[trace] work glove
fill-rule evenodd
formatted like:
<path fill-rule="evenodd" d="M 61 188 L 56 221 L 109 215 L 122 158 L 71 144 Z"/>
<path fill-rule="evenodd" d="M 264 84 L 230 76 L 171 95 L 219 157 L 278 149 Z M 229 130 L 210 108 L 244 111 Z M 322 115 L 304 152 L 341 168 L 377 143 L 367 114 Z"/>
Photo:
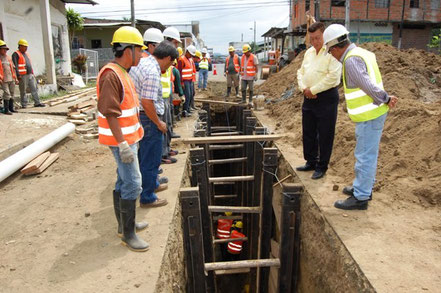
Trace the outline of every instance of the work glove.
<path fill-rule="evenodd" d="M 256 80 L 258 79 L 256 75 L 254 78 L 254 81 L 258 81 Z"/>
<path fill-rule="evenodd" d="M 134 160 L 135 159 L 134 154 L 126 140 L 123 142 L 118 144 L 119 152 L 121 160 L 123 163 L 128 164 L 132 163 Z"/>

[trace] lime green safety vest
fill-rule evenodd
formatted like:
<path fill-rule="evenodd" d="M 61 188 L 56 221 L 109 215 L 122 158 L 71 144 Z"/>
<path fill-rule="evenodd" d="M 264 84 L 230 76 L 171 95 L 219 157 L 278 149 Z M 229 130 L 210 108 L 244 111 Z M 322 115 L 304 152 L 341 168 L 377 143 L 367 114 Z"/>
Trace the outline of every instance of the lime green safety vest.
<path fill-rule="evenodd" d="M 172 67 L 170 66 L 166 71 L 165 73 L 161 74 L 161 75 L 162 95 L 164 99 L 169 98 L 171 93 L 171 81 Z"/>
<path fill-rule="evenodd" d="M 374 100 L 359 88 L 349 89 L 346 84 L 345 65 L 346 60 L 350 57 L 353 56 L 361 57 L 366 65 L 368 73 L 372 82 L 380 88 L 383 89 L 382 77 L 376 60 L 375 54 L 359 47 L 356 47 L 348 52 L 343 61 L 343 79 L 344 91 L 348 113 L 351 120 L 355 122 L 362 122 L 372 120 L 377 118 L 388 112 L 389 106 L 383 103 L 379 105 L 373 104 Z"/>
<path fill-rule="evenodd" d="M 209 63 L 207 58 L 203 58 L 199 63 L 199 68 L 202 69 L 208 70 L 209 68 Z"/>

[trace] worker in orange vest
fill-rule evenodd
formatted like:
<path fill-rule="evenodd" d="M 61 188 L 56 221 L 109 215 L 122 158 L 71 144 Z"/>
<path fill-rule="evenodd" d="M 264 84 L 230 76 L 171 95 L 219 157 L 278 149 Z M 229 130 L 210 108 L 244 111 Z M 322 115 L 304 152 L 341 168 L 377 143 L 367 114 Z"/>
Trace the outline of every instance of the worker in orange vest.
<path fill-rule="evenodd" d="M 242 102 L 245 103 L 246 101 L 246 95 L 247 85 L 249 88 L 249 103 L 252 103 L 254 81 L 257 81 L 258 65 L 258 60 L 255 55 L 251 53 L 251 48 L 247 43 L 243 47 L 243 55 L 241 59 L 241 82 L 242 98 Z"/>
<path fill-rule="evenodd" d="M 181 83 L 184 88 L 184 92 L 185 100 L 182 113 L 183 117 L 187 117 L 191 116 L 191 111 L 190 107 L 192 98 L 194 94 L 193 72 L 194 68 L 193 67 L 194 63 L 192 58 L 196 53 L 196 49 L 193 45 L 189 45 L 186 49 L 185 54 L 179 58 L 178 63 L 178 69 L 181 75 L 182 80 Z"/>
<path fill-rule="evenodd" d="M 240 258 L 240 254 L 242 250 L 243 246 L 243 241 L 230 241 L 227 246 L 227 250 L 229 254 L 229 259 L 232 260 L 237 260 Z M 240 232 L 243 227 L 243 222 L 241 221 L 236 221 L 231 227 L 231 231 L 230 238 L 242 238 L 246 236 Z"/>
<path fill-rule="evenodd" d="M 229 55 L 226 59 L 226 63 L 224 69 L 224 74 L 227 78 L 227 92 L 225 96 L 225 97 L 229 97 L 233 85 L 234 85 L 236 93 L 236 97 L 240 97 L 239 92 L 239 84 L 240 62 L 240 58 L 235 52 L 235 48 L 231 45 L 228 50 L 229 51 Z"/>
<path fill-rule="evenodd" d="M 10 115 L 14 112 L 16 112 L 14 109 L 14 94 L 15 86 L 18 82 L 16 75 L 14 66 L 11 58 L 6 54 L 9 49 L 4 41 L 0 39 L 0 85 L 3 91 L 3 96 L 4 114 Z"/>
<path fill-rule="evenodd" d="M 33 98 L 35 107 L 44 107 L 46 106 L 42 103 L 40 101 L 37 90 L 37 83 L 34 74 L 30 58 L 27 52 L 29 46 L 27 41 L 21 38 L 18 43 L 18 50 L 12 54 L 12 59 L 16 70 L 16 74 L 19 81 L 19 88 L 20 92 L 21 104 L 22 108 L 26 108 L 28 101 L 26 95 L 26 91 L 27 87 L 29 87 Z"/>
<path fill-rule="evenodd" d="M 147 251 L 149 244 L 136 236 L 135 229 L 138 231 L 147 228 L 148 224 L 144 222 L 135 224 L 136 199 L 141 192 L 141 175 L 138 160 L 138 142 L 143 138 L 144 132 L 139 119 L 139 99 L 133 82 L 127 71 L 133 66 L 138 65 L 142 55 L 142 49 L 145 49 L 142 36 L 137 29 L 129 26 L 123 26 L 114 32 L 112 43 L 115 59 L 102 68 L 97 78 L 98 122 L 99 143 L 110 147 L 117 164 L 117 179 L 113 195 L 114 209 L 118 224 L 118 235 L 122 235 L 122 244 L 134 251 Z"/>

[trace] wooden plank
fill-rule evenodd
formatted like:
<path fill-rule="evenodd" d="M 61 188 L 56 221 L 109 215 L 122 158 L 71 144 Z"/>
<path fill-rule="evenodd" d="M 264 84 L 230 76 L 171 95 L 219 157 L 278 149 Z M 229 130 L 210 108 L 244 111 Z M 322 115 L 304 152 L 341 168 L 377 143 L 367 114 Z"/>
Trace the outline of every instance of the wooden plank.
<path fill-rule="evenodd" d="M 238 220 L 242 220 L 243 218 L 243 216 L 242 215 L 234 216 L 228 216 L 220 215 L 218 216 L 213 216 L 213 221 L 216 221 L 220 219 L 225 219 Z"/>
<path fill-rule="evenodd" d="M 208 206 L 209 211 L 212 212 L 227 212 L 246 213 L 259 213 L 261 212 L 261 208 L 259 207 L 251 207 L 233 206 Z"/>
<path fill-rule="evenodd" d="M 249 175 L 247 176 L 237 176 L 219 177 L 209 177 L 209 183 L 220 182 L 235 182 L 250 181 L 254 180 L 254 176 L 253 175 Z"/>
<path fill-rule="evenodd" d="M 271 239 L 271 254 L 274 258 L 278 258 L 280 257 L 279 252 L 280 254 L 280 246 L 278 242 L 277 242 L 273 239 Z"/>
<path fill-rule="evenodd" d="M 238 149 L 243 148 L 244 145 L 242 144 L 235 144 L 233 145 L 209 145 L 209 150 L 221 150 L 234 149 Z"/>
<path fill-rule="evenodd" d="M 225 164 L 241 162 L 245 162 L 247 159 L 247 157 L 242 157 L 238 158 L 235 158 L 223 159 L 209 160 L 209 164 L 212 165 L 221 164 Z"/>
<path fill-rule="evenodd" d="M 240 268 L 238 269 L 219 270 L 216 270 L 214 271 L 216 275 L 220 275 L 235 274 L 244 274 L 249 273 L 250 269 L 251 268 Z"/>
<path fill-rule="evenodd" d="M 211 133 L 211 136 L 221 136 L 236 135 L 240 135 L 240 132 L 234 131 L 235 132 L 231 131 L 233 132 L 217 132 Z"/>
<path fill-rule="evenodd" d="M 252 142 L 271 141 L 279 139 L 283 137 L 283 135 L 277 134 L 271 134 L 269 135 L 250 135 L 230 136 L 208 137 L 195 137 L 182 139 L 181 141 L 186 144 L 206 144 L 227 143 L 233 143 Z"/>
<path fill-rule="evenodd" d="M 214 198 L 217 199 L 233 198 L 235 198 L 238 196 L 235 194 L 230 194 L 226 195 L 214 195 Z"/>
<path fill-rule="evenodd" d="M 257 259 L 255 260 L 249 260 L 235 261 L 223 262 L 205 263 L 205 269 L 206 271 L 217 270 L 221 270 L 243 268 L 269 267 L 279 267 L 280 265 L 280 260 L 278 259 Z"/>
<path fill-rule="evenodd" d="M 235 130 L 236 128 L 236 126 L 213 126 L 211 127 L 212 131 L 217 130 Z"/>
<path fill-rule="evenodd" d="M 212 104 L 226 105 L 235 106 L 244 106 L 247 104 L 245 103 L 230 102 L 224 101 L 216 100 L 198 99 L 193 100 L 196 102 Z"/>
<path fill-rule="evenodd" d="M 22 168 L 20 172 L 23 174 L 25 174 L 34 171 L 39 168 L 50 155 L 50 152 L 48 151 L 41 154 L 29 163 L 23 168 Z"/>
<path fill-rule="evenodd" d="M 242 237 L 238 238 L 234 238 L 220 239 L 215 239 L 213 240 L 213 244 L 218 244 L 231 242 L 236 241 L 248 241 L 248 238 L 246 237 Z"/>
<path fill-rule="evenodd" d="M 24 174 L 27 175 L 33 175 L 42 173 L 44 171 L 53 163 L 59 158 L 59 153 L 51 153 L 50 155 L 43 163 L 39 168 L 31 172 Z"/>

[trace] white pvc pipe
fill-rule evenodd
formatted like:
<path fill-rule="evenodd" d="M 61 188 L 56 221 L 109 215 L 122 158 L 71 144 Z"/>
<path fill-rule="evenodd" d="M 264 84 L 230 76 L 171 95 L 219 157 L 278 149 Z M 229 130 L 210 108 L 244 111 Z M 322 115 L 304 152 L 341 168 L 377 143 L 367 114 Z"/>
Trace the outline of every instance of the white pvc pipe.
<path fill-rule="evenodd" d="M 11 156 L 0 162 L 0 182 L 1 182 L 24 166 L 39 155 L 49 149 L 56 144 L 62 140 L 70 134 L 75 131 L 75 125 L 71 123 L 67 123 L 60 127 L 23 149 L 17 152 Z"/>

